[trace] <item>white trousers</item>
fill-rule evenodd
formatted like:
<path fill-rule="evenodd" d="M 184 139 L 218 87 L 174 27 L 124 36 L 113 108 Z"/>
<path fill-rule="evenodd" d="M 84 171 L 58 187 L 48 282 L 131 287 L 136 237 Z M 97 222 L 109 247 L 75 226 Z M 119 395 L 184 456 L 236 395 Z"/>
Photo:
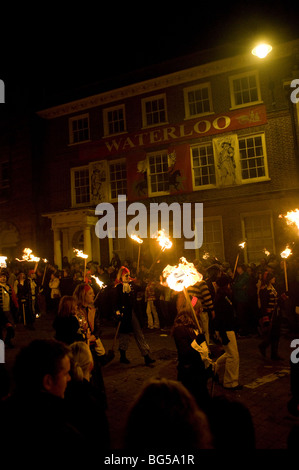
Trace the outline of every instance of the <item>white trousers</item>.
<path fill-rule="evenodd" d="M 216 362 L 217 369 L 223 365 L 225 365 L 224 375 L 223 380 L 223 387 L 234 387 L 239 385 L 239 355 L 237 343 L 236 336 L 234 331 L 225 331 L 230 342 L 226 345 L 223 344 L 224 354 L 219 357 Z"/>

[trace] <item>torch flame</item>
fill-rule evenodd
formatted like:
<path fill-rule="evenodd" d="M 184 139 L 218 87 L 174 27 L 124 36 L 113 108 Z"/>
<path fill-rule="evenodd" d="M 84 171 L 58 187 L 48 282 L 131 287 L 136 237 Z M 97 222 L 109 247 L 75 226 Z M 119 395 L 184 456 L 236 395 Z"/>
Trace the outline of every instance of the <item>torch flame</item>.
<path fill-rule="evenodd" d="M 93 275 L 90 276 L 95 279 L 97 284 L 98 284 L 100 288 L 102 288 L 106 287 L 106 286 L 103 281 L 102 281 L 97 277 Z"/>
<path fill-rule="evenodd" d="M 143 240 L 135 234 L 131 234 L 130 238 L 131 236 L 131 240 L 132 239 L 136 241 L 140 244 L 144 243 L 143 242 Z"/>
<path fill-rule="evenodd" d="M 75 249 L 74 247 L 73 251 L 76 252 L 76 256 L 79 257 L 86 259 L 88 258 L 88 255 L 83 253 L 83 251 L 81 250 Z"/>
<path fill-rule="evenodd" d="M 0 256 L 0 267 L 2 268 L 6 268 L 7 266 L 6 261 L 7 257 L 5 256 Z"/>
<path fill-rule="evenodd" d="M 177 266 L 173 266 L 167 265 L 162 273 L 162 277 L 165 278 L 167 285 L 172 289 L 179 292 L 201 281 L 203 277 L 196 269 L 193 263 L 189 263 L 183 256 L 179 261 L 179 263 Z"/>
<path fill-rule="evenodd" d="M 284 251 L 280 253 L 281 257 L 286 259 L 287 258 L 292 254 L 292 253 L 291 249 L 287 246 Z"/>
<path fill-rule="evenodd" d="M 40 260 L 40 258 L 34 256 L 31 249 L 30 248 L 26 248 L 23 250 L 23 254 L 24 253 L 21 260 L 17 258 L 15 258 L 19 261 L 32 261 L 39 262 Z"/>
<path fill-rule="evenodd" d="M 243 249 L 244 249 L 246 242 L 245 241 L 241 243 L 238 245 Z"/>
<path fill-rule="evenodd" d="M 288 211 L 286 215 L 284 216 L 280 215 L 279 217 L 283 217 L 285 218 L 288 225 L 292 225 L 295 224 L 299 230 L 299 209 L 295 209 L 294 211 Z"/>
<path fill-rule="evenodd" d="M 166 236 L 164 231 L 163 229 L 158 231 L 158 235 L 153 238 L 155 238 L 157 239 L 162 250 L 163 251 L 172 247 L 172 243 L 170 239 Z"/>

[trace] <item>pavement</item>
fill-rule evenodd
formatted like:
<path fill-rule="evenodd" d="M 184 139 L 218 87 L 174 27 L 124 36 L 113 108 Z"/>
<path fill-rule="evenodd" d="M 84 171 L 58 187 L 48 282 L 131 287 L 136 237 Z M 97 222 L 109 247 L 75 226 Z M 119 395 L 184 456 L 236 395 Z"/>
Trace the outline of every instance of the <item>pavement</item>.
<path fill-rule="evenodd" d="M 289 331 L 283 331 L 280 341 L 279 354 L 283 360 L 275 362 L 261 356 L 258 347 L 260 340 L 258 335 L 238 339 L 238 345 L 240 357 L 240 382 L 243 386 L 242 390 L 234 391 L 226 390 L 219 384 L 214 385 L 214 396 L 223 395 L 243 403 L 249 410 L 252 417 L 256 435 L 256 449 L 286 449 L 288 435 L 293 426 L 299 423 L 299 419 L 292 416 L 287 409 L 287 403 L 291 397 L 290 390 L 290 355 L 292 351 L 291 342 L 294 338 Z M 102 368 L 108 403 L 107 416 L 109 421 L 112 444 L 112 449 L 122 449 L 123 433 L 127 415 L 136 395 L 141 389 L 144 383 L 152 377 L 163 377 L 176 380 L 177 355 L 175 345 L 169 329 L 163 330 L 145 330 L 144 335 L 151 349 L 151 356 L 156 360 L 153 365 L 146 367 L 132 335 L 127 355 L 131 364 L 120 364 L 117 350 L 114 360 Z M 7 370 L 11 372 L 16 355 L 20 348 L 36 338 L 53 338 L 54 332 L 52 325 L 54 318 L 52 314 L 44 314 L 35 321 L 35 330 L 28 330 L 21 324 L 17 324 L 14 342 L 15 348 L 5 350 L 5 362 Z M 102 327 L 102 341 L 107 351 L 112 347 L 115 329 L 109 322 L 105 320 Z"/>

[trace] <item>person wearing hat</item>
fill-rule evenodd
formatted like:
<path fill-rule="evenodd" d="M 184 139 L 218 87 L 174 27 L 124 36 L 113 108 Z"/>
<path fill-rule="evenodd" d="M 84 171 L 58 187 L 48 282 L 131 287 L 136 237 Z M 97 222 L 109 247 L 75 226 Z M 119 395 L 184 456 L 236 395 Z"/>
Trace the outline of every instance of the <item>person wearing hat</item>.
<path fill-rule="evenodd" d="M 16 320 L 18 308 L 18 302 L 12 287 L 8 283 L 8 279 L 9 275 L 7 271 L 3 270 L 0 273 L 0 339 L 4 340 L 6 347 L 13 347 L 11 340 L 15 337 L 14 329 L 14 324 Z M 5 340 L 4 337 L 4 332 L 6 331 Z"/>
<path fill-rule="evenodd" d="M 119 340 L 120 362 L 126 364 L 131 363 L 126 356 L 126 352 L 129 344 L 130 334 L 133 333 L 136 343 L 145 362 L 145 365 L 150 365 L 156 361 L 149 356 L 150 348 L 145 339 L 138 320 L 134 310 L 136 285 L 132 283 L 133 279 L 130 276 L 130 272 L 128 268 L 123 265 L 119 270 L 117 276 L 114 289 L 115 289 L 114 298 L 115 302 L 114 307 L 117 318 L 120 322 L 119 333 Z"/>
<path fill-rule="evenodd" d="M 218 337 L 221 341 L 225 353 L 219 357 L 216 362 L 216 372 L 223 364 L 225 367 L 223 378 L 223 387 L 232 390 L 239 390 L 243 388 L 239 383 L 239 354 L 235 331 L 234 309 L 232 299 L 231 278 L 224 274 L 216 280 L 216 292 L 214 302 L 215 315 L 214 322 L 214 327 Z"/>

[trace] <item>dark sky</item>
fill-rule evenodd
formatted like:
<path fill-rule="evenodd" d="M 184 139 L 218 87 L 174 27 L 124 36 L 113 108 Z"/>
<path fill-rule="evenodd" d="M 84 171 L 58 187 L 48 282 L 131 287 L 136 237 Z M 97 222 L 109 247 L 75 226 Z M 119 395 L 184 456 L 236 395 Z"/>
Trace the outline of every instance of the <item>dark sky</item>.
<path fill-rule="evenodd" d="M 286 41 L 293 38 L 299 37 L 298 2 L 286 0 L 278 3 L 257 1 L 245 2 L 226 2 L 219 5 L 219 1 L 168 3 L 161 2 L 117 3 L 98 1 L 67 4 L 69 9 L 51 3 L 47 4 L 40 2 L 40 7 L 34 8 L 24 4 L 22 12 L 19 7 L 6 15 L 6 28 L 1 29 L 1 66 L 0 77 L 4 80 L 8 93 L 16 88 L 25 89 L 30 94 L 40 98 L 42 94 L 61 93 L 68 89 L 115 76 L 143 67 L 194 52 L 227 44 L 237 43 L 247 48 L 257 39 L 263 36 L 273 43 Z"/>

